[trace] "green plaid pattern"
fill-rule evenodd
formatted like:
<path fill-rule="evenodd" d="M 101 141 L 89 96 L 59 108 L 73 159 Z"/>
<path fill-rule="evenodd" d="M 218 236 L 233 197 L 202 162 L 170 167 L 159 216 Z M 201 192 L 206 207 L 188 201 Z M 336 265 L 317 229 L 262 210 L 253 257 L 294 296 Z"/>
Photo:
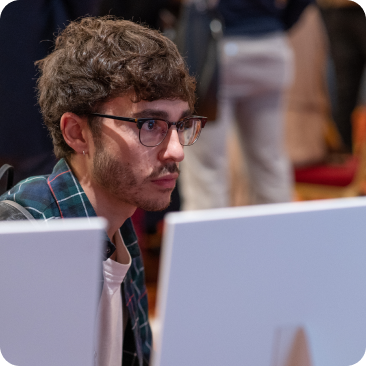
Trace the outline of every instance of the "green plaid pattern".
<path fill-rule="evenodd" d="M 22 181 L 0 197 L 0 200 L 13 200 L 27 209 L 35 219 L 48 220 L 64 218 L 95 217 L 96 213 L 81 186 L 64 159 L 62 159 L 56 164 L 51 175 L 31 177 Z M 140 251 L 132 223 L 129 218 L 120 229 L 121 234 L 132 259 L 132 264 L 122 284 L 122 296 L 129 313 L 129 320 L 124 337 L 123 354 L 123 366 L 148 366 L 149 362 L 152 342 L 152 336 L 148 318 L 148 306 L 144 275 L 144 269 Z M 105 239 L 106 244 L 104 255 L 104 260 L 110 257 L 116 249 L 106 234 Z"/>

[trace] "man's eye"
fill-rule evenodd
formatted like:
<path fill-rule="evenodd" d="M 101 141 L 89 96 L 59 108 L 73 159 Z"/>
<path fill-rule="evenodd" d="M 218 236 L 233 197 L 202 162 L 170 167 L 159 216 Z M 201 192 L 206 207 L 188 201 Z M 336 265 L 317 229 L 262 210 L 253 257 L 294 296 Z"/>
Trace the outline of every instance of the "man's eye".
<path fill-rule="evenodd" d="M 155 120 L 150 120 L 146 122 L 145 125 L 148 130 L 152 130 L 157 128 L 157 124 Z"/>
<path fill-rule="evenodd" d="M 177 129 L 179 132 L 183 132 L 186 128 L 186 123 L 182 122 L 177 124 Z"/>
<path fill-rule="evenodd" d="M 143 124 L 142 129 L 146 131 L 147 132 L 162 133 L 166 133 L 167 125 L 164 121 L 152 119 L 147 121 Z"/>

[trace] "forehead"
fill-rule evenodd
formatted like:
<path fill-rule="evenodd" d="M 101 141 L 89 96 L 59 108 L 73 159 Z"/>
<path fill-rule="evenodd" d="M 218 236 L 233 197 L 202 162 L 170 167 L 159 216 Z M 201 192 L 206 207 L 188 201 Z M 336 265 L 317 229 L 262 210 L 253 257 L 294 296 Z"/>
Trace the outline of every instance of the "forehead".
<path fill-rule="evenodd" d="M 117 97 L 108 102 L 103 105 L 103 113 L 126 117 L 134 117 L 139 118 L 152 116 L 151 117 L 159 115 L 164 118 L 174 121 L 190 114 L 191 113 L 188 102 L 178 99 L 173 100 L 165 99 L 161 99 L 153 101 L 148 101 L 132 102 L 130 94 L 125 96 Z"/>

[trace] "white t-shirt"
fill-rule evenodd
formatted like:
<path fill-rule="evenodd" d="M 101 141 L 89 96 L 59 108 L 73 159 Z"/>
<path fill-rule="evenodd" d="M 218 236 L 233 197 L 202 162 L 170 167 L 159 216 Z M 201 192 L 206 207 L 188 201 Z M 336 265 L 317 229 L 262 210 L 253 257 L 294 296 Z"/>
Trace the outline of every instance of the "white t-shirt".
<path fill-rule="evenodd" d="M 121 285 L 126 274 L 131 264 L 131 258 L 118 229 L 117 235 L 114 236 L 115 242 L 119 250 L 125 250 L 124 257 L 129 259 L 128 264 L 122 264 L 115 261 L 110 258 L 103 262 L 103 273 L 104 281 L 102 293 L 98 308 L 97 321 L 97 327 L 95 343 L 95 366 L 121 366 L 122 362 L 123 334 L 123 329 L 125 328 L 122 303 L 121 289 Z"/>

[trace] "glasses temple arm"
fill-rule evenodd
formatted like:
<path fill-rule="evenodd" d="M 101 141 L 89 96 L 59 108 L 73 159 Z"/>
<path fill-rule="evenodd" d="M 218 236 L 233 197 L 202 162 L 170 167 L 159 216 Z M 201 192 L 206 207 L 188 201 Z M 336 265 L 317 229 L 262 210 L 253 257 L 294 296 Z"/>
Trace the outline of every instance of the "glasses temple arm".
<path fill-rule="evenodd" d="M 114 119 L 124 121 L 137 123 L 138 119 L 125 117 L 122 117 L 110 115 L 101 114 L 97 113 L 91 113 L 91 115 L 93 115 L 105 118 Z"/>

